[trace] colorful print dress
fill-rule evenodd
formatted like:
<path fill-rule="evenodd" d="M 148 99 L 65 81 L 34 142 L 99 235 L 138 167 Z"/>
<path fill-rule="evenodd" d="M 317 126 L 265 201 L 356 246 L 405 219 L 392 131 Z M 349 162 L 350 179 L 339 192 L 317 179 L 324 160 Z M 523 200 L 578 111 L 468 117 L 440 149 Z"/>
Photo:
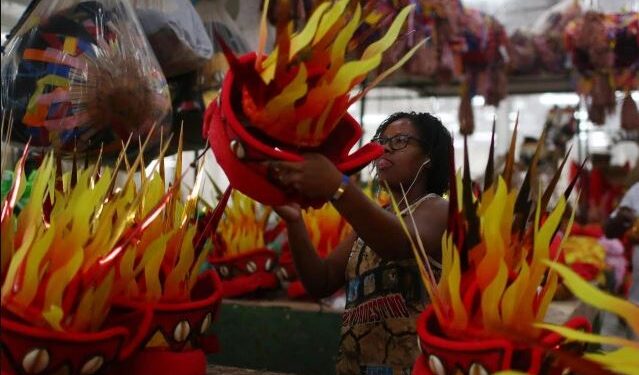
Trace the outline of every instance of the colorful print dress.
<path fill-rule="evenodd" d="M 338 375 L 387 375 L 410 374 L 413 364 L 420 353 L 417 342 L 416 319 L 423 310 L 428 299 L 421 282 L 418 267 L 415 260 L 411 258 L 398 261 L 385 261 L 360 239 L 359 237 L 353 244 L 346 270 L 346 304 L 341 326 L 341 337 L 336 369 Z M 413 210 L 432 195 L 428 195 L 410 206 Z M 431 259 L 435 267 L 439 265 Z"/>

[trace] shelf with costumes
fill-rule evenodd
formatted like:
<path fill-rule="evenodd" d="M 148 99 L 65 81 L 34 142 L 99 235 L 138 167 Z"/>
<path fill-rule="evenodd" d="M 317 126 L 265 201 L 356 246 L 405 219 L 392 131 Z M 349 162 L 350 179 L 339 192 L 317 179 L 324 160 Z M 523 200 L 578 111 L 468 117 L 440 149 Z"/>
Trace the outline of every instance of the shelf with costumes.
<path fill-rule="evenodd" d="M 395 61 L 399 53 L 412 45 L 412 41 L 424 36 L 430 37 L 429 42 L 420 48 L 404 66 L 383 85 L 412 88 L 424 96 L 462 96 L 459 111 L 460 133 L 471 134 L 474 122 L 470 99 L 476 95 L 483 95 L 486 105 L 497 105 L 508 93 L 515 94 L 576 91 L 586 99 L 592 121 L 601 125 L 605 119 L 605 112 L 614 109 L 614 90 L 620 90 L 624 95 L 621 116 L 621 128 L 632 129 L 639 125 L 637 105 L 629 93 L 637 89 L 637 66 L 639 47 L 637 28 L 639 13 L 630 11 L 606 14 L 584 10 L 575 0 L 563 1 L 547 11 L 532 30 L 518 30 L 507 37 L 499 22 L 455 1 L 446 2 L 425 0 L 417 2 L 418 10 L 409 27 L 414 30 L 408 37 L 400 39 L 383 59 L 388 65 Z M 384 13 L 397 12 L 388 2 L 380 1 Z"/>

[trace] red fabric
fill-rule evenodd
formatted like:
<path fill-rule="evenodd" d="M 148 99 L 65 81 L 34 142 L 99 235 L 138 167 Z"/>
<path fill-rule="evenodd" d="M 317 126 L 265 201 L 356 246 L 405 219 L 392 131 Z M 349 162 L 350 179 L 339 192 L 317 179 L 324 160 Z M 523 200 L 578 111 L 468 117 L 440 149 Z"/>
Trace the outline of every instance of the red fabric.
<path fill-rule="evenodd" d="M 558 232 L 553 239 L 550 245 L 549 250 L 549 256 L 551 260 L 557 259 L 557 261 L 561 263 L 565 264 L 565 256 L 563 252 L 560 253 L 558 258 L 557 258 L 557 254 L 559 250 L 563 236 L 563 234 L 559 232 Z"/>
<path fill-rule="evenodd" d="M 124 373 L 140 375 L 172 375 L 176 374 L 185 375 L 202 375 L 206 374 L 207 361 L 203 350 L 193 350 L 181 352 L 175 352 L 159 349 L 146 349 L 137 354 L 128 364 Z"/>
<path fill-rule="evenodd" d="M 191 300 L 178 303 L 160 303 L 152 304 L 153 317 L 152 322 L 142 342 L 143 348 L 156 332 L 160 332 L 171 349 L 175 351 L 183 351 L 187 343 L 198 344 L 202 337 L 200 328 L 210 313 L 212 319 L 216 316 L 223 294 L 223 284 L 215 272 L 209 271 L 199 277 L 191 293 Z M 143 301 L 133 301 L 115 300 L 113 308 L 122 311 L 130 310 L 134 311 L 143 309 L 150 304 Z M 177 325 L 184 321 L 188 322 L 190 328 L 188 337 L 178 343 L 174 338 L 174 331 Z M 123 320 L 121 324 L 127 324 L 128 320 Z"/>
<path fill-rule="evenodd" d="M 109 366 L 117 359 L 129 333 L 126 329 L 120 327 L 107 329 L 103 331 L 92 333 L 59 332 L 37 327 L 28 326 L 7 318 L 10 314 L 3 310 L 0 322 L 2 329 L 0 337 L 1 348 L 0 361 L 0 368 L 2 373 L 23 373 L 22 364 L 24 357 L 35 348 L 45 349 L 49 356 L 49 363 L 45 370 L 49 373 L 54 373 L 63 367 L 70 366 L 72 373 L 79 373 L 86 362 L 97 355 L 102 356 L 104 361 L 103 366 Z"/>
<path fill-rule="evenodd" d="M 574 223 L 571 229 L 571 235 L 575 236 L 577 235 L 590 237 L 598 239 L 604 235 L 604 232 L 602 226 L 598 224 L 591 224 L 581 225 L 577 223 Z"/>
<path fill-rule="evenodd" d="M 279 281 L 273 271 L 276 260 L 277 254 L 271 250 L 266 248 L 262 248 L 236 255 L 224 257 L 212 257 L 208 259 L 216 268 L 222 276 L 222 292 L 224 297 L 234 297 L 246 294 L 262 289 L 274 289 L 278 287 Z M 221 272 L 223 267 L 227 272 Z"/>
<path fill-rule="evenodd" d="M 245 276 L 241 276 L 228 280 L 223 281 L 223 294 L 224 298 L 236 297 L 254 292 L 261 289 L 273 289 L 277 288 L 279 282 L 275 274 L 268 272 L 257 272 L 254 274 Z"/>
<path fill-rule="evenodd" d="M 461 371 L 463 373 L 470 373 L 470 367 L 474 364 L 480 364 L 489 374 L 503 370 L 513 369 L 535 374 L 541 372 L 541 365 L 544 358 L 544 352 L 540 347 L 518 343 L 501 338 L 481 340 L 473 339 L 466 341 L 449 339 L 443 335 L 433 307 L 429 306 L 417 319 L 417 329 L 420 348 L 423 354 L 417 359 L 413 369 L 413 375 L 427 375 L 431 373 L 429 369 L 429 360 L 431 356 L 435 356 L 443 366 L 444 373 L 451 374 Z M 555 347 L 563 343 L 563 338 L 557 334 L 550 332 L 541 337 L 539 344 L 549 348 Z M 574 329 L 582 329 L 588 333 L 591 329 L 590 324 L 585 318 L 575 317 L 564 325 Z"/>
<path fill-rule="evenodd" d="M 297 280 L 290 283 L 288 288 L 287 289 L 287 296 L 291 299 L 301 299 L 305 298 L 310 297 L 308 293 L 301 282 L 301 281 Z"/>
<path fill-rule="evenodd" d="M 579 262 L 575 262 L 571 265 L 571 269 L 581 276 L 584 279 L 588 281 L 594 280 L 597 276 L 599 274 L 600 270 L 592 264 Z"/>
<path fill-rule="evenodd" d="M 624 186 L 611 184 L 606 177 L 604 171 L 599 168 L 594 168 L 590 171 L 584 171 L 582 177 L 579 181 L 580 189 L 582 193 L 582 197 L 591 209 L 595 209 L 599 211 L 599 219 L 603 219 L 609 216 L 616 207 L 624 192 Z M 570 179 L 572 180 L 576 175 L 580 166 L 573 162 L 570 166 Z M 629 171 L 628 163 L 624 168 Z"/>

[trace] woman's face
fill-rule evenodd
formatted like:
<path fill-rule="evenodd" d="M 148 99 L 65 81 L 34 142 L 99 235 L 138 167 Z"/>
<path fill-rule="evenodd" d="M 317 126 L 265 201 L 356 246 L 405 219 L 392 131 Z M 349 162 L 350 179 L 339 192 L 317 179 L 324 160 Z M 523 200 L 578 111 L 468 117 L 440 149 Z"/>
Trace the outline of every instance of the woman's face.
<path fill-rule="evenodd" d="M 383 144 L 385 150 L 383 155 L 375 161 L 375 163 L 380 181 L 385 181 L 391 186 L 399 186 L 400 182 L 406 190 L 417 174 L 419 169 L 425 161 L 429 159 L 423 150 L 419 142 L 421 141 L 417 132 L 414 126 L 409 119 L 403 118 L 390 123 L 380 136 L 378 140 Z M 425 176 L 425 170 L 421 173 Z M 424 169 L 429 168 L 426 165 Z"/>

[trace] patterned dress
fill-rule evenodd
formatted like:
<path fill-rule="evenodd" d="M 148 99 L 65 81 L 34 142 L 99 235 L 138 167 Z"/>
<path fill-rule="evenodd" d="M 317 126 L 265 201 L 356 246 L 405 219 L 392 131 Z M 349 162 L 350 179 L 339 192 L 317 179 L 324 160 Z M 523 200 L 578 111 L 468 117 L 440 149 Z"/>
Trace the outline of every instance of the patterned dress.
<path fill-rule="evenodd" d="M 398 261 L 385 261 L 360 239 L 359 237 L 353 244 L 346 270 L 346 306 L 342 321 L 341 338 L 336 370 L 339 375 L 364 374 L 385 375 L 410 374 L 413 364 L 420 353 L 417 343 L 416 319 L 423 310 L 428 299 L 421 282 L 418 267 L 415 260 L 411 258 Z M 410 206 L 413 210 L 426 199 L 433 196 L 429 195 Z"/>

